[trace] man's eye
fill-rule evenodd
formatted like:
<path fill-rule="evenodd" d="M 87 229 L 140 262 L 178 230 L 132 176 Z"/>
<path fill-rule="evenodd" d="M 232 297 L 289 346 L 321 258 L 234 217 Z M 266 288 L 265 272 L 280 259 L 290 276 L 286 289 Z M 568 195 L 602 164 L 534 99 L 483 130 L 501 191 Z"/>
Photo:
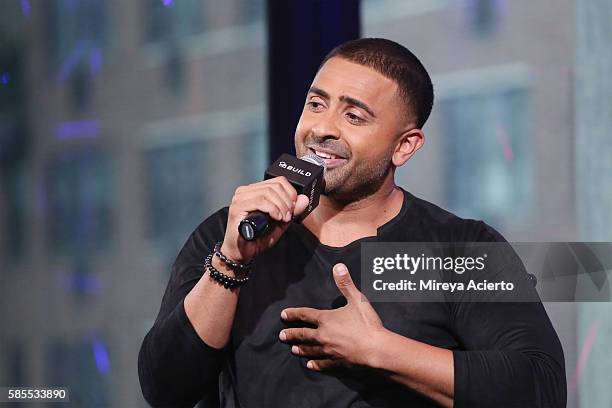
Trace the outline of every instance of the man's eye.
<path fill-rule="evenodd" d="M 321 103 L 314 101 L 309 101 L 307 104 L 308 107 L 312 110 L 319 110 L 323 107 Z"/>
<path fill-rule="evenodd" d="M 347 111 L 346 116 L 351 123 L 356 124 L 360 124 L 364 121 L 362 118 L 355 114 Z"/>

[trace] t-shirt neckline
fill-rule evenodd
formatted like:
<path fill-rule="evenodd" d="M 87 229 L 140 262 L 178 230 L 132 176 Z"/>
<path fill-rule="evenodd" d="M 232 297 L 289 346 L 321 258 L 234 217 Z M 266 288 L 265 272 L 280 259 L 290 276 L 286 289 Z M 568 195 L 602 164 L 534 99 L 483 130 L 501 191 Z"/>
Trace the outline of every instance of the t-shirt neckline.
<path fill-rule="evenodd" d="M 333 252 L 341 252 L 359 245 L 363 242 L 368 242 L 377 241 L 380 237 L 385 235 L 395 227 L 400 224 L 400 220 L 403 219 L 407 212 L 409 207 L 410 194 L 401 187 L 397 186 L 403 192 L 403 199 L 402 206 L 398 214 L 384 224 L 378 227 L 376 236 L 371 236 L 363 237 L 351 242 L 345 246 L 339 247 L 331 246 L 321 243 L 315 235 L 307 228 L 302 224 L 293 224 L 297 227 L 296 229 L 302 236 L 313 244 L 315 248 L 320 249 L 318 248 Z"/>

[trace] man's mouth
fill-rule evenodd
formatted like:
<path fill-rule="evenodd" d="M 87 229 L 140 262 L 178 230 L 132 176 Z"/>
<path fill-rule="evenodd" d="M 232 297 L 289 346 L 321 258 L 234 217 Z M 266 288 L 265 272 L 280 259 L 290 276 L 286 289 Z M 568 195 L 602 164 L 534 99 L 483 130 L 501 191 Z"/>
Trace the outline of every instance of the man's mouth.
<path fill-rule="evenodd" d="M 335 153 L 328 150 L 321 150 L 317 148 L 309 148 L 310 151 L 322 159 L 325 163 L 327 168 L 335 167 L 345 162 L 347 159 Z"/>

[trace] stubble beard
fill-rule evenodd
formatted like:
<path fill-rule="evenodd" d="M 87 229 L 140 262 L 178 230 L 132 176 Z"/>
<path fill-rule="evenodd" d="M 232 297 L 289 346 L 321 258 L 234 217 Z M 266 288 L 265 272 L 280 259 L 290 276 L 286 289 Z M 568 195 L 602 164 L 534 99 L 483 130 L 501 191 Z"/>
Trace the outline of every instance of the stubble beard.
<path fill-rule="evenodd" d="M 350 161 L 340 166 L 327 170 L 324 177 L 325 185 L 324 195 L 340 203 L 346 204 L 358 201 L 372 195 L 380 189 L 389 173 L 393 170 L 392 158 L 393 152 L 393 146 L 383 156 L 366 164 L 351 165 Z M 298 151 L 298 157 L 310 153 L 308 149 L 304 148 L 302 149 L 296 148 Z"/>
<path fill-rule="evenodd" d="M 369 164 L 353 167 L 346 164 L 337 168 L 331 169 L 326 173 L 325 179 L 326 185 L 324 194 L 334 200 L 343 203 L 349 203 L 361 200 L 377 192 L 382 186 L 393 167 L 390 156 L 373 162 Z"/>

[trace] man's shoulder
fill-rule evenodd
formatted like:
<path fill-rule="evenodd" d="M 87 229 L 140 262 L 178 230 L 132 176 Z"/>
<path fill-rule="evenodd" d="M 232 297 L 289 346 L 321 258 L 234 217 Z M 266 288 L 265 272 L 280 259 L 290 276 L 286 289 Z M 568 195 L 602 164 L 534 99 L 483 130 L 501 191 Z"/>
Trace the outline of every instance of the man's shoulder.
<path fill-rule="evenodd" d="M 199 224 L 192 234 L 199 237 L 202 239 L 216 242 L 221 240 L 224 236 L 227 223 L 229 209 L 227 206 L 217 210 Z"/>
<path fill-rule="evenodd" d="M 457 241 L 473 242 L 482 241 L 505 241 L 505 238 L 494 228 L 482 220 L 470 218 L 463 218 L 433 203 L 404 190 L 405 198 L 407 202 L 407 211 L 405 221 L 412 224 L 416 224 L 417 228 L 424 236 L 424 238 L 430 237 L 433 241 L 446 241 L 450 242 Z"/>

